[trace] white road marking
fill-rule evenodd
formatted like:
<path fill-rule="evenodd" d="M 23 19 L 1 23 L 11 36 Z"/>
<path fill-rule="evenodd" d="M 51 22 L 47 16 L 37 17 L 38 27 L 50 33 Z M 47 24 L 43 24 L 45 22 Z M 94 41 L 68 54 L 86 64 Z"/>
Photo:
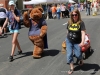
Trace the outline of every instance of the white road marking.
<path fill-rule="evenodd" d="M 62 25 L 67 25 L 68 22 L 67 22 Z"/>

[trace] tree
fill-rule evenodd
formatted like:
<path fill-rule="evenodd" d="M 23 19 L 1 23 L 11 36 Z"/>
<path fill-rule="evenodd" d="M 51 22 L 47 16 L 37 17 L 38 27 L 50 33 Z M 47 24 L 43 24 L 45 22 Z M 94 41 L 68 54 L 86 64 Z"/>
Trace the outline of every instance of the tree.
<path fill-rule="evenodd" d="M 84 3 L 86 1 L 84 0 L 80 0 L 80 3 Z"/>

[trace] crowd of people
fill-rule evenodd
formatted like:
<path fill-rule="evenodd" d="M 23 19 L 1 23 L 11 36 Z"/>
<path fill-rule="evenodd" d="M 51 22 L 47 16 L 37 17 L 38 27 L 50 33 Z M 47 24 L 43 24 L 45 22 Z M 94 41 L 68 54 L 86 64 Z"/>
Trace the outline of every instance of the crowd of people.
<path fill-rule="evenodd" d="M 92 1 L 94 2 L 86 1 L 88 2 L 80 3 L 74 3 L 62 4 L 64 3 L 60 4 L 53 4 L 48 6 L 48 13 L 49 19 L 53 19 L 57 18 L 58 19 L 63 18 L 67 18 L 68 17 L 69 19 L 70 11 L 71 13 L 74 9 L 78 9 L 80 12 L 85 10 L 86 12 L 87 17 L 89 15 L 90 15 L 91 10 L 92 11 L 92 15 L 97 15 L 97 12 L 99 8 L 99 3 L 96 1 Z"/>
<path fill-rule="evenodd" d="M 60 6 L 60 4 L 54 5 L 56 4 L 50 5 L 48 7 L 48 13 L 49 19 L 53 19 L 57 18 L 58 19 L 68 17 L 69 19 L 69 12 L 65 4 L 62 3 Z"/>

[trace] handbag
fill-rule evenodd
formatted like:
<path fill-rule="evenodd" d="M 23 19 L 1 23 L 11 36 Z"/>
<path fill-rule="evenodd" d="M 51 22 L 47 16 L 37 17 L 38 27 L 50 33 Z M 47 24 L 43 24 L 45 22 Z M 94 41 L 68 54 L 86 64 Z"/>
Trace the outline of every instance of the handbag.
<path fill-rule="evenodd" d="M 64 55 L 66 52 L 66 41 L 63 41 L 62 44 L 62 49 L 61 51 Z"/>

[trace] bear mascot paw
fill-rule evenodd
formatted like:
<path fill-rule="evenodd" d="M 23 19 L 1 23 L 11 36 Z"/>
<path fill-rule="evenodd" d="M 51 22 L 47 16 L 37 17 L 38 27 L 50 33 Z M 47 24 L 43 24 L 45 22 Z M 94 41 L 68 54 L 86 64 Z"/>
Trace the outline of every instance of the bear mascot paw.
<path fill-rule="evenodd" d="M 34 8 L 29 10 L 25 12 L 24 12 L 23 16 L 24 20 L 24 24 L 28 29 L 29 27 L 29 30 L 28 34 L 29 38 L 32 42 L 34 45 L 33 54 L 33 58 L 41 58 L 42 52 L 43 54 L 43 49 L 48 48 L 47 37 L 47 25 L 45 19 L 42 18 L 43 9 L 40 7 L 36 7 Z"/>

